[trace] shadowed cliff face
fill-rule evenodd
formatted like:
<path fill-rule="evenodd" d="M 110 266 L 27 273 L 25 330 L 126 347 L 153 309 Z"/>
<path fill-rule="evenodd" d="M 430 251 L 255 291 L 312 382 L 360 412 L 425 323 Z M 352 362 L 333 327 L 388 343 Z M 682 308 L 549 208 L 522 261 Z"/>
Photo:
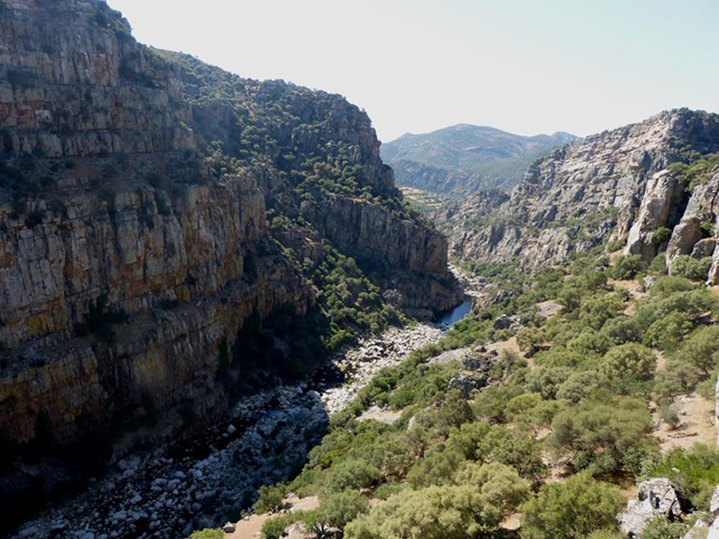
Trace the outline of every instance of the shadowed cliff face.
<path fill-rule="evenodd" d="M 457 303 L 459 293 L 447 270 L 447 245 L 443 237 L 407 208 L 393 184 L 392 170 L 379 159 L 379 143 L 366 114 L 340 97 L 275 81 L 259 82 L 239 78 L 187 56 L 147 48 L 135 42 L 123 17 L 96 0 L 0 0 L 0 346 L 0 441 L 12 451 L 31 443 L 49 447 L 72 445 L 97 432 L 125 433 L 112 450 L 117 456 L 141 442 L 167 440 L 221 416 L 227 404 L 226 375 L 236 382 L 251 374 L 238 367 L 228 374 L 222 363 L 253 316 L 261 320 L 280 310 L 292 317 L 313 309 L 316 291 L 310 279 L 329 245 L 356 259 L 385 290 L 385 297 L 410 312 L 428 315 Z M 163 417 L 163 429 L 136 429 L 147 417 Z M 248 361 L 254 368 L 283 369 Z"/>
<path fill-rule="evenodd" d="M 523 180 L 501 206 L 489 206 L 484 203 L 488 195 L 484 194 L 454 206 L 438 217 L 452 237 L 451 251 L 456 256 L 470 260 L 499 263 L 513 263 L 525 268 L 538 269 L 549 263 L 564 260 L 575 252 L 587 250 L 607 240 L 617 240 L 626 246 L 626 253 L 640 254 L 647 260 L 656 255 L 661 246 L 652 243 L 652 233 L 661 227 L 672 229 L 681 221 L 690 196 L 683 181 L 665 169 L 673 163 L 688 161 L 700 155 L 719 150 L 719 116 L 683 109 L 662 113 L 642 123 L 603 133 L 566 145 L 530 167 Z"/>

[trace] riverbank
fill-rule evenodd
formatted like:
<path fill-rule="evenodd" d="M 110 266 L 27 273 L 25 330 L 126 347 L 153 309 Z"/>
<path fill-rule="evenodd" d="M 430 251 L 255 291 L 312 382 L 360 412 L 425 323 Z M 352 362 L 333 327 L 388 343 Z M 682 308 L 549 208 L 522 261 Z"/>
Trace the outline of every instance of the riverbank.
<path fill-rule="evenodd" d="M 275 388 L 245 399 L 236 405 L 225 421 L 202 434 L 199 438 L 166 454 L 154 453 L 131 457 L 120 462 L 102 479 L 94 480 L 80 493 L 62 503 L 49 508 L 33 521 L 26 524 L 17 536 L 25 538 L 90 539 L 173 539 L 185 537 L 195 529 L 218 526 L 227 521 L 237 521 L 254 500 L 258 488 L 262 485 L 291 479 L 301 468 L 311 448 L 320 441 L 330 414 L 342 410 L 381 369 L 399 364 L 410 352 L 440 339 L 444 330 L 432 324 L 416 323 L 403 328 L 392 328 L 377 336 L 368 336 L 332 359 L 333 368 L 344 375 L 344 382 L 336 387 L 322 376 L 298 385 Z"/>

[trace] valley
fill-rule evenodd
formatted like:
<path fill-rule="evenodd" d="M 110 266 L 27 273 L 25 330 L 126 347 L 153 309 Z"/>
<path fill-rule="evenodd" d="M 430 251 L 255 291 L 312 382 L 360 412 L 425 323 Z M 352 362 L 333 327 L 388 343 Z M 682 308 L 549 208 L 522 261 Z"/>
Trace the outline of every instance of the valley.
<path fill-rule="evenodd" d="M 17 539 L 719 539 L 719 382 L 719 114 L 682 107 L 657 112 L 641 121 L 580 138 L 562 131 L 529 137 L 466 123 L 381 143 L 368 112 L 339 95 L 280 80 L 261 81 L 237 75 L 193 57 L 139 43 L 124 15 L 101 0 L 0 0 L 0 538 Z"/>

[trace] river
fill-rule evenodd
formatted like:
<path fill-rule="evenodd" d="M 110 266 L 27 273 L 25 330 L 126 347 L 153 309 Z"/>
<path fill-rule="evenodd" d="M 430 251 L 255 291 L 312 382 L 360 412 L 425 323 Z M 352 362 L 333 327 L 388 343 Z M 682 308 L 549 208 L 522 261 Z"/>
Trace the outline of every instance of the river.
<path fill-rule="evenodd" d="M 238 521 L 242 509 L 250 506 L 260 485 L 289 480 L 299 472 L 310 450 L 321 440 L 330 414 L 343 409 L 380 369 L 397 365 L 412 351 L 440 339 L 445 331 L 471 311 L 472 301 L 468 299 L 440 317 L 435 324 L 415 323 L 404 328 L 391 328 L 379 336 L 368 336 L 333 359 L 334 371 L 342 373 L 342 377 L 322 376 L 301 384 L 271 389 L 244 400 L 233 408 L 225 421 L 199 435 L 190 445 L 165 454 L 137 454 L 120 462 L 106 475 L 91 482 L 82 492 L 50 507 L 35 520 L 26 524 L 16 537 L 71 539 L 174 539 L 186 537 L 195 529 L 220 526 L 226 521 Z M 332 379 L 343 380 L 340 385 L 332 386 Z"/>

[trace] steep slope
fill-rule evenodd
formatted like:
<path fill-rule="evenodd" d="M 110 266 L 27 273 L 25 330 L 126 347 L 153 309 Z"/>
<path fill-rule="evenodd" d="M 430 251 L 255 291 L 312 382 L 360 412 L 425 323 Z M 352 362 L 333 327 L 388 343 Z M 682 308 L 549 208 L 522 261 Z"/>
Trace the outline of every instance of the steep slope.
<path fill-rule="evenodd" d="M 407 134 L 382 146 L 382 156 L 395 170 L 398 185 L 417 188 L 432 192 L 457 195 L 472 193 L 484 188 L 496 188 L 509 189 L 519 181 L 530 163 L 553 149 L 577 139 L 573 135 L 562 133 L 529 137 L 516 135 L 492 128 L 462 124 L 419 135 Z"/>
<path fill-rule="evenodd" d="M 447 244 L 442 236 L 408 209 L 393 184 L 392 170 L 379 159 L 379 143 L 367 115 L 340 97 L 279 82 L 245 80 L 188 57 L 138 45 L 121 15 L 97 0 L 0 0 L 0 285 L 0 444 L 6 456 L 0 493 L 10 498 L 39 486 L 13 459 L 30 455 L 49 480 L 38 488 L 48 492 L 56 486 L 48 469 L 63 468 L 62 459 L 45 459 L 50 454 L 87 454 L 90 460 L 114 459 L 138 445 L 170 441 L 218 418 L 247 379 L 308 370 L 319 355 L 309 349 L 304 325 L 292 321 L 311 311 L 318 328 L 315 277 L 330 248 L 354 257 L 373 280 L 383 286 L 385 299 L 413 314 L 431 315 L 458 302 L 458 291 L 447 269 Z M 258 352 L 242 348 L 262 321 L 282 314 L 286 332 L 300 331 L 287 345 L 264 343 Z"/>
<path fill-rule="evenodd" d="M 620 241 L 627 253 L 638 253 L 649 261 L 663 247 L 653 232 L 662 227 L 675 231 L 670 245 L 688 243 L 678 239 L 683 227 L 674 228 L 682 219 L 688 204 L 690 209 L 698 205 L 690 202 L 686 180 L 674 171 L 673 163 L 690 162 L 702 155 L 719 150 L 719 115 L 680 109 L 659 114 L 642 123 L 595 135 L 560 148 L 530 167 L 524 178 L 500 208 L 484 206 L 471 199 L 455 206 L 438 217 L 452 236 L 452 253 L 468 260 L 515 264 L 527 268 L 538 268 L 550 261 L 562 260 L 577 251 L 585 250 L 608 240 Z M 694 192 L 695 197 L 710 196 L 703 188 Z M 691 245 L 684 245 L 683 251 L 691 250 Z"/>

